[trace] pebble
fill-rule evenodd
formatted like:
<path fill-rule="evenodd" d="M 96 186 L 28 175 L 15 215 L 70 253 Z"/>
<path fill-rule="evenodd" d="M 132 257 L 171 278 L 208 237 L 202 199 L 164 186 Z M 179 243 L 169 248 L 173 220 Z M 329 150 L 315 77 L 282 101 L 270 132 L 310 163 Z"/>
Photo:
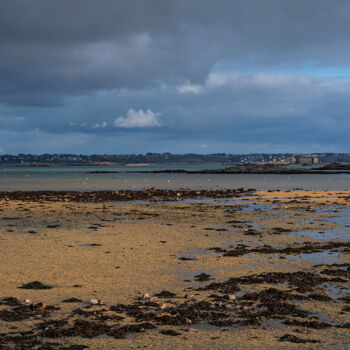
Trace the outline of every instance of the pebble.
<path fill-rule="evenodd" d="M 229 295 L 229 300 L 231 301 L 235 301 L 236 299 L 235 295 Z"/>
<path fill-rule="evenodd" d="M 191 332 L 197 332 L 200 330 L 192 328 L 188 328 L 188 330 L 186 331 Z"/>
<path fill-rule="evenodd" d="M 194 300 L 197 298 L 192 294 L 188 295 L 186 295 L 185 298 L 190 300 Z"/>
<path fill-rule="evenodd" d="M 101 300 L 95 299 L 91 299 L 90 301 L 91 305 L 100 305 L 101 304 Z"/>
<path fill-rule="evenodd" d="M 151 298 L 149 294 L 147 293 L 143 295 L 142 298 L 143 299 L 150 299 Z"/>
<path fill-rule="evenodd" d="M 160 309 L 164 310 L 168 307 L 167 306 L 164 302 L 160 307 Z"/>

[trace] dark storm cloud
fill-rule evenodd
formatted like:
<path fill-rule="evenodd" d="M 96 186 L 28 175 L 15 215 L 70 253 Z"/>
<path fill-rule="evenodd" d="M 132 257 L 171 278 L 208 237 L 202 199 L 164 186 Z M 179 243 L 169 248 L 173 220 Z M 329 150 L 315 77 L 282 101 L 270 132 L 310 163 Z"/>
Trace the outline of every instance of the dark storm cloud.
<path fill-rule="evenodd" d="M 170 81 L 184 79 L 199 81 L 205 78 L 214 64 L 226 60 L 237 69 L 249 65 L 260 67 L 300 62 L 307 60 L 322 64 L 342 64 L 350 62 L 349 52 L 344 50 L 344 45 L 350 33 L 349 19 L 350 5 L 348 1 L 310 0 L 285 1 L 275 0 L 256 1 L 167 0 L 123 0 L 62 0 L 58 1 L 36 0 L 2 0 L 0 6 L 0 48 L 1 52 L 0 71 L 0 97 L 3 102 L 14 104 L 51 104 L 58 103 L 62 95 L 83 94 L 91 91 L 124 87 L 137 88 L 148 86 L 156 81 Z"/>

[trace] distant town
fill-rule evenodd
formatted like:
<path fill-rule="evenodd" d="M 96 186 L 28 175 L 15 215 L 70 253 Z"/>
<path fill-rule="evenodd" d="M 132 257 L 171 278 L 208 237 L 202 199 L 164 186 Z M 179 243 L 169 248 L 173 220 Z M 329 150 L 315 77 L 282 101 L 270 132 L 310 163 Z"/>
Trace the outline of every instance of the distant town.
<path fill-rule="evenodd" d="M 103 166 L 114 165 L 122 165 L 169 164 L 213 164 L 236 165 L 259 164 L 265 164 L 288 165 L 292 164 L 306 166 L 336 162 L 339 163 L 350 163 L 350 153 L 330 153 L 296 154 L 287 153 L 275 154 L 227 154 L 223 153 L 209 154 L 184 154 L 158 153 L 146 153 L 148 154 L 114 155 L 104 155 L 48 154 L 35 155 L 29 154 L 22 154 L 12 155 L 4 154 L 0 155 L 0 165 L 23 166 L 42 166 L 65 165 L 75 166 L 90 165 L 99 165 Z"/>

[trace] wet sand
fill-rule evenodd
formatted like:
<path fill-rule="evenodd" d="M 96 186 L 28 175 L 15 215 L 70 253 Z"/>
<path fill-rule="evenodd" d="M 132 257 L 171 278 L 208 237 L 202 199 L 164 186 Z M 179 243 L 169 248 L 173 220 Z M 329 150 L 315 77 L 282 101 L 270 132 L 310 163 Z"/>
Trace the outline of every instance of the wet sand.
<path fill-rule="evenodd" d="M 80 202 L 5 198 L 0 201 L 0 306 L 0 348 L 69 349 L 72 344 L 93 349 L 129 348 L 176 349 L 248 349 L 255 348 L 278 349 L 300 348 L 311 349 L 347 349 L 350 337 L 350 239 L 350 191 L 257 191 L 221 199 L 211 199 L 146 202 Z M 37 280 L 51 289 L 23 289 L 18 287 Z M 72 298 L 81 301 L 62 302 Z M 95 303 L 101 300 L 101 305 L 90 305 Z"/>

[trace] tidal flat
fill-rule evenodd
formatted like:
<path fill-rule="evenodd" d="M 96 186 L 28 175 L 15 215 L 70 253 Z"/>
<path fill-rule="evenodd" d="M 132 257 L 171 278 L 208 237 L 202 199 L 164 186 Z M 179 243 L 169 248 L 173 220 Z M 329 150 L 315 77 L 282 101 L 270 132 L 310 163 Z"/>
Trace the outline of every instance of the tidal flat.
<path fill-rule="evenodd" d="M 189 349 L 348 349 L 350 339 L 350 191 L 234 191 L 215 194 L 214 189 L 209 196 L 184 196 L 185 191 L 174 192 L 174 196 L 141 196 L 142 201 L 128 200 L 118 201 L 112 196 L 98 196 L 94 200 L 77 200 L 77 194 L 27 195 L 0 195 L 0 349 Z"/>

